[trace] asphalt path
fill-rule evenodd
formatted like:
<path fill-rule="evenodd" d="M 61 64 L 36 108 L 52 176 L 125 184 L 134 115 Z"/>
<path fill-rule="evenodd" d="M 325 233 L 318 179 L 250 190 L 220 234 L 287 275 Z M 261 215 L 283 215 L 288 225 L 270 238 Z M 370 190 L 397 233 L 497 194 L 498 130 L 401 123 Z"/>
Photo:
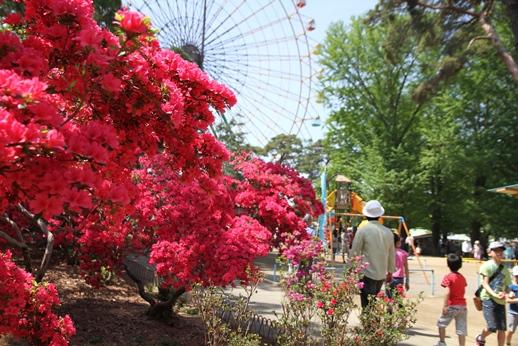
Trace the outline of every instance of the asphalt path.
<path fill-rule="evenodd" d="M 421 293 L 424 299 L 418 306 L 416 311 L 417 319 L 415 326 L 408 331 L 408 339 L 398 345 L 400 346 L 413 345 L 427 346 L 435 345 L 438 341 L 438 335 L 436 323 L 442 309 L 445 290 L 440 285 L 442 278 L 450 271 L 447 267 L 445 258 L 435 257 L 422 257 L 411 257 L 409 261 L 410 277 L 410 289 L 408 293 L 408 297 L 415 297 Z M 250 307 L 257 313 L 271 319 L 277 319 L 276 314 L 282 313 L 281 303 L 283 294 L 278 283 L 279 270 L 275 264 L 276 253 L 262 258 L 257 262 L 265 276 L 252 298 Z M 468 334 L 465 344 L 470 345 L 475 345 L 475 336 L 486 326 L 481 312 L 476 311 L 472 302 L 472 296 L 479 284 L 477 272 L 482 262 L 471 260 L 465 260 L 460 271 L 466 278 L 468 285 L 466 289 L 466 296 L 468 312 Z M 458 340 L 455 331 L 454 321 L 447 329 L 447 335 L 446 344 L 451 345 L 458 345 Z M 341 263 L 328 261 L 328 267 L 340 275 Z M 496 345 L 496 335 L 488 336 L 486 346 Z M 231 290 L 232 294 L 241 294 L 240 288 Z M 512 344 L 518 346 L 518 336 L 516 334 Z M 351 322 L 357 323 L 357 310 Z"/>

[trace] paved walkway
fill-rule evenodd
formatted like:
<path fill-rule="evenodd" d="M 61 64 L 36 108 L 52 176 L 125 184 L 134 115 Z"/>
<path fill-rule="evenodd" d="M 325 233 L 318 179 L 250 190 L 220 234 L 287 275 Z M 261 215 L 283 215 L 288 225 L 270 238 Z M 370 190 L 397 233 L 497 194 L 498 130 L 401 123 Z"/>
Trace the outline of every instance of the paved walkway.
<path fill-rule="evenodd" d="M 415 258 L 409 259 L 410 279 L 410 296 L 416 296 L 419 292 L 423 292 L 424 298 L 417 310 L 417 321 L 414 327 L 408 332 L 409 338 L 398 345 L 403 346 L 413 345 L 426 346 L 435 345 L 438 340 L 436 322 L 441 312 L 444 296 L 444 290 L 440 285 L 443 276 L 449 272 L 445 258 L 427 257 L 421 257 L 419 261 Z M 275 313 L 282 313 L 281 301 L 283 296 L 279 285 L 275 280 L 278 272 L 274 270 L 275 255 L 272 254 L 257 261 L 265 274 L 266 278 L 260 285 L 257 292 L 252 298 L 251 306 L 257 313 L 272 319 L 276 319 Z M 466 278 L 468 282 L 466 293 L 468 312 L 468 330 L 467 345 L 474 345 L 476 335 L 481 331 L 485 324 L 482 313 L 475 310 L 471 298 L 478 285 L 477 274 L 480 263 L 473 261 L 464 263 L 460 271 Z M 454 322 L 447 329 L 447 345 L 458 345 L 457 336 L 455 335 Z M 493 334 L 487 340 L 487 346 L 496 345 L 496 338 Z M 329 265 L 339 269 L 341 263 L 335 262 Z M 518 336 L 513 341 L 513 345 L 518 346 Z M 240 289 L 234 289 L 233 293 L 238 294 Z M 427 270 L 425 279 L 422 269 Z M 434 285 L 432 290 L 432 281 Z"/>

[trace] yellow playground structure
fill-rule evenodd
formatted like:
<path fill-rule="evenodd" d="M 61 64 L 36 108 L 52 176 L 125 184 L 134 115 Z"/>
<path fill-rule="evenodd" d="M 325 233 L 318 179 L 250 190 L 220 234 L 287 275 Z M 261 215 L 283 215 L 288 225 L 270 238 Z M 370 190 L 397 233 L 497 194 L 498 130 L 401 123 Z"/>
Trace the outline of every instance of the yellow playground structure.
<path fill-rule="evenodd" d="M 359 195 L 352 190 L 352 181 L 348 178 L 342 175 L 338 175 L 335 180 L 336 184 L 336 189 L 327 194 L 326 201 L 326 226 L 324 229 L 324 237 L 331 254 L 331 260 L 335 261 L 335 248 L 334 250 L 335 239 L 338 235 L 338 230 L 343 228 L 352 227 L 353 230 L 360 226 L 366 220 L 362 212 L 364 201 Z M 392 227 L 393 230 L 403 238 L 410 236 L 409 229 L 403 216 L 397 216 L 385 215 L 380 218 L 381 223 L 397 222 L 397 227 Z M 418 251 L 417 252 L 413 242 L 409 243 L 420 267 L 422 269 Z M 426 283 L 429 284 L 429 280 L 425 272 L 423 272 Z"/>
<path fill-rule="evenodd" d="M 328 229 L 330 228 L 337 229 L 339 220 L 344 223 L 342 219 L 348 219 L 345 223 L 348 226 L 355 226 L 354 219 L 362 221 L 364 218 L 362 212 L 364 201 L 359 195 L 352 191 L 352 181 L 343 175 L 338 175 L 335 180 L 336 184 L 336 189 L 328 194 L 326 200 L 326 215 L 328 215 L 327 221 Z M 398 234 L 407 237 L 410 233 L 403 216 L 397 216 L 383 215 L 380 222 L 384 223 L 389 220 L 396 220 L 398 223 L 396 230 Z M 331 236 L 330 242 L 332 245 L 332 231 L 330 236 Z"/>

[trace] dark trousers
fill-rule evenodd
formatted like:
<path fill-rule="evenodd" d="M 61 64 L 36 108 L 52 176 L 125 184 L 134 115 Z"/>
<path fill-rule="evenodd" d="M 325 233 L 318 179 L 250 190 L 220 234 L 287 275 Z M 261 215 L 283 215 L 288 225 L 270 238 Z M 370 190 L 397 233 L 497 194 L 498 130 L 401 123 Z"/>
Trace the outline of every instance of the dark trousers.
<path fill-rule="evenodd" d="M 368 299 L 369 295 L 376 296 L 380 291 L 383 284 L 385 280 L 374 280 L 365 276 L 359 281 L 363 283 L 363 286 L 360 291 L 361 303 L 362 308 L 365 308 L 368 304 Z"/>

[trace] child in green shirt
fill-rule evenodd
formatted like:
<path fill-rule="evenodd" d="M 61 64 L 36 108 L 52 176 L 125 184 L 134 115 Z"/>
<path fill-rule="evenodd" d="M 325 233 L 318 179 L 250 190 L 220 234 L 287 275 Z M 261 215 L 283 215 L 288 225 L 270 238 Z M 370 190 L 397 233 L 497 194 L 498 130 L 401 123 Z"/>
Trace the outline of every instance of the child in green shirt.
<path fill-rule="evenodd" d="M 488 253 L 491 259 L 483 263 L 479 271 L 482 281 L 482 290 L 480 296 L 483 308 L 483 313 L 487 326 L 476 338 L 476 345 L 481 346 L 485 345 L 485 338 L 489 335 L 495 332 L 497 333 L 498 346 L 504 346 L 506 326 L 506 316 L 505 311 L 506 297 L 511 281 L 511 276 L 508 269 L 504 267 L 502 263 L 505 247 L 503 243 L 496 241 L 490 244 L 488 248 Z"/>

